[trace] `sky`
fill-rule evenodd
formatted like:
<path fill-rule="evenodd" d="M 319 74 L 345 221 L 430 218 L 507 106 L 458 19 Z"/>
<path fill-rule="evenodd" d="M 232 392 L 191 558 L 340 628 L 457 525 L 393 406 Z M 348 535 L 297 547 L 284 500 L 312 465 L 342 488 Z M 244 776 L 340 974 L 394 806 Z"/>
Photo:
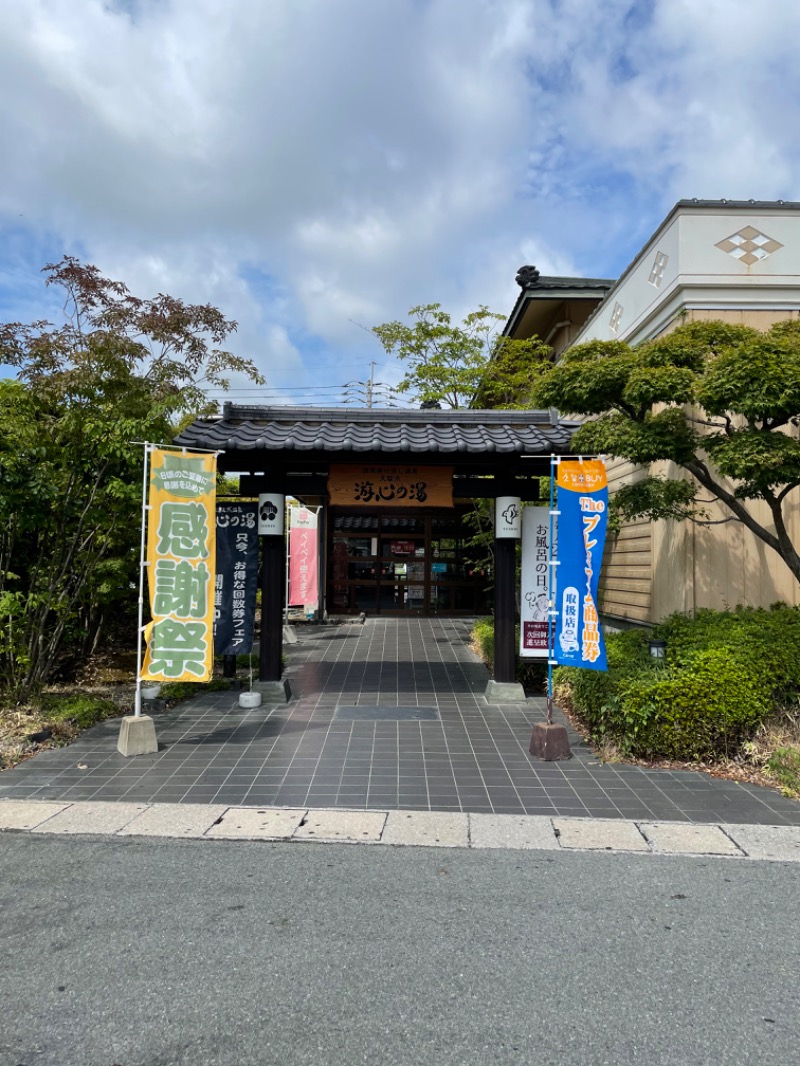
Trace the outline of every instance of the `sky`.
<path fill-rule="evenodd" d="M 617 278 L 679 198 L 800 200 L 800 66 L 796 59 L 800 9 L 795 0 L 366 0 L 0 0 L 0 321 L 29 321 L 58 313 L 40 275 L 43 264 L 74 254 L 145 298 L 162 291 L 194 303 L 211 302 L 240 324 L 228 347 L 255 361 L 268 381 L 258 388 L 234 378 L 229 398 L 239 402 L 339 405 L 345 384 L 369 378 L 395 385 L 403 373 L 368 329 L 434 301 L 458 319 L 481 304 L 509 315 L 519 291 L 514 279 L 520 265 L 535 264 L 543 274 Z"/>

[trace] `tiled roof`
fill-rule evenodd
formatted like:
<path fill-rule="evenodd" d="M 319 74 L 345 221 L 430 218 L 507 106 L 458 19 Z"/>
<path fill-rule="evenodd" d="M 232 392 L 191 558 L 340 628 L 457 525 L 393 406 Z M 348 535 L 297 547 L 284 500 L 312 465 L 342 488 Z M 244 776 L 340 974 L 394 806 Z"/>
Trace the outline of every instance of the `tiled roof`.
<path fill-rule="evenodd" d="M 470 453 L 544 454 L 567 446 L 576 427 L 572 422 L 551 422 L 549 413 L 540 411 L 448 411 L 320 409 L 241 407 L 226 403 L 222 419 L 196 421 L 184 430 L 174 441 L 181 446 L 228 451 L 273 451 L 341 453 Z"/>
<path fill-rule="evenodd" d="M 527 286 L 528 289 L 553 289 L 596 290 L 605 291 L 615 283 L 613 279 L 590 278 L 580 277 L 540 276 L 534 283 Z"/>
<path fill-rule="evenodd" d="M 525 275 L 522 270 L 518 273 L 517 281 L 525 292 L 532 292 L 545 291 L 549 292 L 578 291 L 605 292 L 615 284 L 613 279 L 556 276 Z"/>

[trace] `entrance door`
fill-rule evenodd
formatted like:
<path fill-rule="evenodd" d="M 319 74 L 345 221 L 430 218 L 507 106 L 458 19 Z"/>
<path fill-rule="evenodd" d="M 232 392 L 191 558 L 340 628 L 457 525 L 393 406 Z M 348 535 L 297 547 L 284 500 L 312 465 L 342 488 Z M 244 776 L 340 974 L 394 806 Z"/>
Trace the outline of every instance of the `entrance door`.
<path fill-rule="evenodd" d="M 470 561 L 468 543 L 471 533 L 463 522 L 464 508 L 414 514 L 379 511 L 368 513 L 332 509 L 329 554 L 328 609 L 332 614 L 449 615 L 484 613 L 489 609 L 490 574 Z"/>
<path fill-rule="evenodd" d="M 380 522 L 381 587 L 382 591 L 381 602 L 382 613 L 402 613 L 425 614 L 429 595 L 425 561 L 427 555 L 428 519 L 424 517 L 410 517 L 395 515 L 383 515 Z"/>

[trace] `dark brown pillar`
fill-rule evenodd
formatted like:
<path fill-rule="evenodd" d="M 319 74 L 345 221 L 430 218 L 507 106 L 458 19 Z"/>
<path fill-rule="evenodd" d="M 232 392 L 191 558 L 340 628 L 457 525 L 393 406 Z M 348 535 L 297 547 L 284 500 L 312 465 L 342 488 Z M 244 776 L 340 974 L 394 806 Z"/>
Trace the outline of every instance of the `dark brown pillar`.
<path fill-rule="evenodd" d="M 515 675 L 516 656 L 515 637 L 516 606 L 515 593 L 516 559 L 516 540 L 509 538 L 496 538 L 494 543 L 495 557 L 495 590 L 494 659 L 494 681 L 501 683 L 512 683 L 516 680 Z"/>
<path fill-rule="evenodd" d="M 261 574 L 261 623 L 259 653 L 259 681 L 280 681 L 282 676 L 283 608 L 285 588 L 285 546 L 283 534 L 260 537 L 262 549 Z"/>

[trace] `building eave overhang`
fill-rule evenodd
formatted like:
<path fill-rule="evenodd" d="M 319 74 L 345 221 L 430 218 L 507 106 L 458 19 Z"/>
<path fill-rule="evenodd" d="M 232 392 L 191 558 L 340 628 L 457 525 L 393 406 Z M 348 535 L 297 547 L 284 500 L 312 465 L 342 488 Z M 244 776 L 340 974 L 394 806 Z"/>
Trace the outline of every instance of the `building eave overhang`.
<path fill-rule="evenodd" d="M 533 301 L 547 303 L 554 309 L 566 300 L 590 300 L 599 304 L 615 283 L 613 279 L 539 277 L 533 284 L 523 287 L 507 320 L 502 331 L 503 336 L 513 337 L 528 306 Z"/>

